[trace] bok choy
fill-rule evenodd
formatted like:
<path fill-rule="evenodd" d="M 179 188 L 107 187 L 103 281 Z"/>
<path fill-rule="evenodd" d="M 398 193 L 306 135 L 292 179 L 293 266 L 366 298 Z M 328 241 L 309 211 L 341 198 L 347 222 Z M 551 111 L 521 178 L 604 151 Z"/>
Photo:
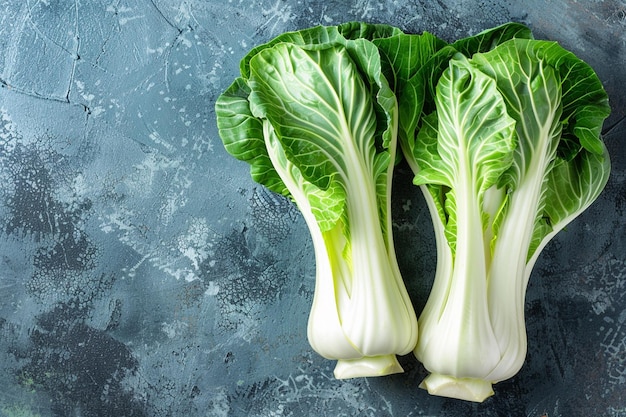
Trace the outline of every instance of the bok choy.
<path fill-rule="evenodd" d="M 251 176 L 261 184 L 292 199 L 300 210 L 309 228 L 315 250 L 316 270 L 316 285 L 308 326 L 308 339 L 313 348 L 324 357 L 338 360 L 334 373 L 337 378 L 384 375 L 403 371 L 395 356 L 411 353 L 417 341 L 417 319 L 399 270 L 393 245 L 390 203 L 392 174 L 396 157 L 398 120 L 398 106 L 396 97 L 382 71 L 379 50 L 368 38 L 397 35 L 400 30 L 382 25 L 347 24 L 341 27 L 319 27 L 284 35 L 255 49 L 242 60 L 241 75 L 217 100 L 216 108 L 219 131 L 228 153 L 251 164 Z"/>
<path fill-rule="evenodd" d="M 445 65 L 435 59 L 436 65 L 423 70 L 429 77 L 434 97 L 423 96 L 425 103 L 434 103 L 433 111 L 421 115 L 416 135 L 403 141 L 404 154 L 415 173 L 414 183 L 421 186 L 428 204 L 436 233 L 438 262 L 434 284 L 426 305 L 419 318 L 420 336 L 414 353 L 431 373 L 422 384 L 430 393 L 480 402 L 493 393 L 491 384 L 510 378 L 518 372 L 525 360 L 526 346 L 524 307 L 526 288 L 535 262 L 547 243 L 596 199 L 606 184 L 610 168 L 609 156 L 600 135 L 602 125 L 609 112 L 607 96 L 598 78 L 590 67 L 554 42 L 515 38 L 496 45 L 493 49 L 468 56 L 457 51 Z"/>
<path fill-rule="evenodd" d="M 527 26 L 511 22 L 449 44 L 427 32 L 417 35 L 406 34 L 394 26 L 356 23 L 287 32 L 251 50 L 240 62 L 240 75 L 216 101 L 217 125 L 227 152 L 249 164 L 253 180 L 291 199 L 300 210 L 312 237 L 316 264 L 316 284 L 308 325 L 308 341 L 321 356 L 338 361 L 334 373 L 337 378 L 384 375 L 403 371 L 396 357 L 413 352 L 430 373 L 420 385 L 432 394 L 479 402 L 493 394 L 493 384 L 516 375 L 525 360 L 527 342 L 524 315 L 525 292 L 535 263 L 549 241 L 596 200 L 606 184 L 610 170 L 609 155 L 601 137 L 602 124 L 610 112 L 607 95 L 592 68 L 554 42 L 535 40 Z M 391 185 L 395 164 L 404 156 L 426 201 L 434 227 L 437 253 L 436 271 L 432 289 L 418 320 L 406 289 L 395 254 L 391 218 Z"/>

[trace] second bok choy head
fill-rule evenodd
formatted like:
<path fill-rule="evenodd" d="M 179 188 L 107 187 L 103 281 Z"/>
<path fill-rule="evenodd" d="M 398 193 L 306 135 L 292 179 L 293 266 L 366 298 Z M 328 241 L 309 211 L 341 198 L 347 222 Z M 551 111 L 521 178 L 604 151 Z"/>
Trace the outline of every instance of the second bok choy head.
<path fill-rule="evenodd" d="M 399 29 L 386 26 L 353 23 L 335 27 L 319 27 L 284 34 L 252 50 L 241 62 L 241 75 L 217 100 L 216 109 L 219 132 L 227 151 L 234 156 L 249 163 L 253 179 L 271 189 L 292 199 L 301 211 L 312 237 L 316 263 L 316 285 L 308 326 L 308 338 L 312 347 L 325 358 L 338 360 L 334 373 L 337 378 L 384 375 L 403 371 L 395 356 L 410 353 L 415 347 L 418 334 L 417 319 L 398 268 L 393 244 L 390 204 L 391 183 L 397 147 L 398 105 L 394 92 L 384 74 L 379 50 L 370 40 L 401 35 Z"/>
<path fill-rule="evenodd" d="M 606 184 L 610 169 L 609 156 L 601 137 L 602 125 L 610 110 L 606 93 L 594 71 L 585 63 L 555 43 L 516 36 L 512 40 L 501 39 L 484 50 L 471 50 L 471 43 L 454 45 L 434 58 L 423 69 L 423 77 L 419 82 L 424 111 L 412 119 L 418 121 L 404 130 L 413 134 L 402 136 L 402 150 L 415 174 L 414 183 L 421 187 L 431 212 L 437 243 L 437 270 L 432 290 L 419 320 L 420 335 L 415 354 L 430 373 L 421 385 L 433 394 L 480 402 L 492 394 L 492 384 L 513 377 L 525 361 L 527 343 L 524 318 L 525 291 L 535 262 L 547 243 L 596 199 Z"/>

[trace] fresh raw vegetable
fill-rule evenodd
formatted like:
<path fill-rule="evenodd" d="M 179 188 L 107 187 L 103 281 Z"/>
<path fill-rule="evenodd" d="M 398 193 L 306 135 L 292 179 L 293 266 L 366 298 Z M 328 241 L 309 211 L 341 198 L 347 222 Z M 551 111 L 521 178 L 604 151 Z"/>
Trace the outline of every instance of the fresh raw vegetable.
<path fill-rule="evenodd" d="M 429 393 L 480 402 L 493 393 L 491 384 L 510 378 L 518 372 L 525 360 L 526 340 L 524 313 L 525 291 L 534 265 L 541 251 L 552 238 L 596 199 L 607 182 L 610 169 L 609 156 L 600 136 L 602 125 L 610 110 L 607 97 L 598 78 L 589 66 L 553 42 L 516 38 L 495 45 L 491 51 L 470 55 L 467 51 L 455 53 L 448 61 L 435 59 L 423 69 L 425 85 L 424 108 L 432 108 L 431 112 L 420 115 L 416 136 L 405 135 L 402 143 L 404 154 L 415 173 L 414 183 L 421 186 L 428 204 L 435 229 L 438 256 L 436 277 L 426 305 L 419 319 L 420 335 L 414 354 L 431 373 L 422 383 Z"/>
<path fill-rule="evenodd" d="M 219 131 L 227 152 L 251 165 L 252 179 L 293 200 L 301 212 L 312 236 L 316 263 L 316 287 L 308 325 L 308 338 L 313 348 L 324 357 L 337 360 L 336 378 L 383 375 L 402 371 L 396 357 L 412 351 L 430 373 L 420 385 L 432 394 L 480 402 L 494 393 L 491 385 L 516 375 L 525 360 L 527 342 L 524 315 L 525 291 L 534 265 L 546 244 L 595 200 L 607 182 L 610 169 L 609 155 L 599 133 L 610 110 L 606 93 L 592 68 L 554 42 L 534 40 L 528 27 L 513 22 L 449 44 L 428 33 L 413 36 L 391 26 L 356 23 L 286 33 L 250 51 L 240 64 L 240 75 L 215 103 Z M 400 273 L 393 244 L 391 213 L 391 183 L 394 166 L 403 154 L 428 205 L 435 231 L 437 262 L 433 288 L 418 321 Z"/>
<path fill-rule="evenodd" d="M 228 153 L 251 164 L 252 177 L 269 188 L 291 198 L 301 211 L 311 233 L 316 258 L 316 287 L 308 325 L 308 339 L 313 348 L 324 357 L 338 360 L 334 373 L 337 378 L 380 375 L 403 372 L 395 354 L 408 354 L 414 349 L 417 337 L 417 319 L 398 267 L 393 244 L 390 203 L 392 173 L 396 159 L 398 112 L 397 99 L 382 72 L 379 50 L 368 38 L 401 34 L 398 29 L 380 25 L 348 24 L 340 27 L 319 27 L 286 34 L 253 50 L 241 62 L 241 75 L 217 100 L 216 108 L 219 131 Z"/>

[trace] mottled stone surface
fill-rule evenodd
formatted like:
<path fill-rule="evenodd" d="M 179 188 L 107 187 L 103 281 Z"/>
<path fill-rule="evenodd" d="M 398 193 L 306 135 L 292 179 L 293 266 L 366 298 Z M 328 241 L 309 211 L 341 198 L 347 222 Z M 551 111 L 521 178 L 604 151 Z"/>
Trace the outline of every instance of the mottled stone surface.
<path fill-rule="evenodd" d="M 245 0 L 92 0 L 0 1 L 0 245 L 0 416 L 7 416 L 187 416 L 528 416 L 533 417 L 626 416 L 626 145 L 626 3 L 622 0 L 569 0 L 504 2 L 484 0 L 391 1 Z M 417 386 L 426 373 L 412 356 L 400 358 L 407 373 L 378 379 L 333 380 L 333 364 L 313 353 L 306 340 L 306 322 L 314 284 L 314 263 L 310 239 L 302 218 L 292 204 L 250 181 L 247 165 L 228 157 L 217 134 L 213 107 L 216 97 L 238 73 L 238 61 L 252 47 L 285 31 L 352 20 L 388 23 L 413 33 L 427 30 L 450 40 L 511 20 L 527 23 L 539 38 L 556 40 L 594 66 L 610 95 L 613 112 L 605 127 L 605 139 L 613 158 L 612 178 L 598 202 L 547 246 L 536 267 L 527 293 L 528 357 L 518 376 L 496 385 L 496 395 L 480 405 L 429 396 Z M 395 231 L 400 263 L 418 310 L 423 305 L 433 272 L 434 246 L 426 208 L 405 167 L 401 165 L 394 194 Z"/>

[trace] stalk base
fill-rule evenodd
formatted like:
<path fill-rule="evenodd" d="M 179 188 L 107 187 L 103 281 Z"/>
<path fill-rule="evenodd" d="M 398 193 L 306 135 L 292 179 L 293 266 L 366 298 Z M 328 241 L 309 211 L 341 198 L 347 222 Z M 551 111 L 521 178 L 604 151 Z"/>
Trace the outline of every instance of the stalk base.
<path fill-rule="evenodd" d="M 334 376 L 338 379 L 344 379 L 360 377 L 370 377 L 381 376 L 404 372 L 395 355 L 385 355 L 369 357 L 365 357 L 356 359 L 339 359 L 334 370 Z"/>
<path fill-rule="evenodd" d="M 419 387 L 427 390 L 430 394 L 439 396 L 459 399 L 467 401 L 482 402 L 487 398 L 494 394 L 491 382 L 475 378 L 457 378 L 450 376 L 438 374 L 429 374 L 422 382 Z"/>

